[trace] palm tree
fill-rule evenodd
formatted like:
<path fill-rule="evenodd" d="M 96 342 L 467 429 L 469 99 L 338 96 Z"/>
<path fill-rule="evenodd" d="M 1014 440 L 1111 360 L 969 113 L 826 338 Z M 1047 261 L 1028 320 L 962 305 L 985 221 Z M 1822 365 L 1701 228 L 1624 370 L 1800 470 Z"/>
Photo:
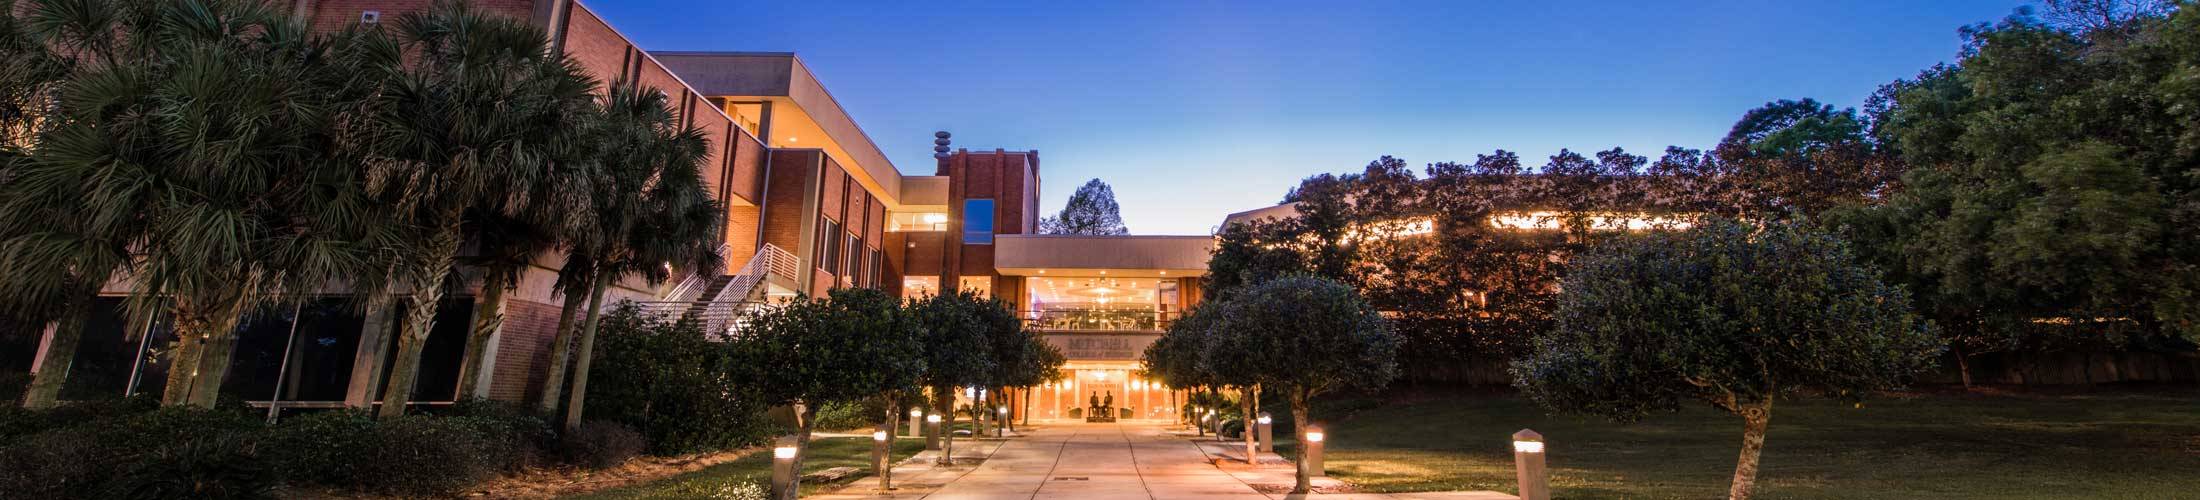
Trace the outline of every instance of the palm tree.
<path fill-rule="evenodd" d="M 711 195 L 701 173 L 710 142 L 700 130 L 682 125 L 662 92 L 623 82 L 614 85 L 604 100 L 600 150 L 605 154 L 593 198 L 591 225 L 574 235 L 574 258 L 585 260 L 589 280 L 587 318 L 577 343 L 564 425 L 568 432 L 578 428 L 583 414 L 593 342 L 607 285 L 635 276 L 654 286 L 669 279 L 673 267 L 716 273 L 724 264 L 717 252 L 724 224 L 724 209 Z M 547 385 L 559 385 L 554 378 Z"/>
<path fill-rule="evenodd" d="M 16 189 L 10 181 L 20 168 L 27 168 L 39 138 L 59 120 L 47 119 L 59 88 L 68 74 L 68 60 L 44 43 L 17 14 L 14 2 L 0 2 L 0 194 L 8 195 L 0 201 L 0 250 L 13 250 L 20 246 L 7 244 L 22 237 L 51 232 L 62 241 L 83 241 L 80 213 L 61 204 L 78 200 L 70 199 L 51 204 L 41 202 L 39 194 Z M 34 368 L 36 373 L 22 403 L 27 408 L 38 409 L 53 406 L 74 354 L 91 298 L 97 294 L 97 283 L 83 278 L 84 274 L 110 275 L 127 260 L 127 254 L 111 244 L 96 252 L 70 252 L 75 256 L 92 257 L 97 261 L 75 262 L 61 268 L 73 272 L 29 274 L 7 270 L 24 270 L 12 253 L 0 254 L 0 313 L 33 324 L 53 319 L 60 320 L 41 367 Z M 26 279 L 53 279 L 59 282 L 22 282 Z M 56 309 L 62 311 L 58 318 L 50 317 Z"/>
<path fill-rule="evenodd" d="M 340 152 L 349 139 L 337 124 L 357 81 L 327 58 L 326 46 L 283 13 L 257 2 L 237 0 L 177 0 L 158 2 L 37 0 L 25 9 L 25 24 L 38 42 L 56 52 L 69 67 L 35 150 L 10 167 L 0 210 L 9 225 L 0 231 L 5 294 L 81 301 L 112 277 L 129 276 L 141 293 L 130 303 L 135 317 L 158 309 L 173 318 L 178 336 L 163 401 L 211 407 L 228 366 L 237 321 L 253 308 L 296 299 L 363 263 L 357 238 L 374 226 L 360 223 L 370 211 L 354 190 L 356 169 Z"/>
<path fill-rule="evenodd" d="M 475 301 L 474 315 L 461 365 L 457 395 L 465 397 L 475 394 L 484 372 L 489 370 L 485 355 L 490 338 L 503 322 L 502 310 L 509 290 L 517 286 L 526 269 L 542 254 L 558 249 L 563 242 L 564 222 L 569 214 L 587 209 L 585 197 L 559 195 L 563 193 L 585 193 L 587 177 L 594 166 L 592 162 L 569 161 L 556 164 L 548 180 L 533 186 L 539 192 L 529 197 L 534 200 L 517 216 L 478 210 L 468 216 L 464 229 L 478 250 L 477 254 L 461 261 L 481 272 L 481 290 Z"/>
<path fill-rule="evenodd" d="M 382 98 L 376 103 L 375 154 L 369 164 L 369 190 L 395 206 L 401 217 L 421 232 L 392 263 L 393 283 L 401 288 L 406 312 L 394 362 L 378 414 L 386 419 L 402 415 L 414 389 L 422 350 L 467 236 L 464 225 L 468 213 L 524 219 L 537 204 L 566 205 L 565 200 L 543 200 L 536 196 L 586 196 L 586 189 L 572 190 L 570 172 L 585 168 L 586 155 L 575 153 L 575 130 L 590 107 L 595 83 L 566 55 L 551 51 L 543 31 L 517 20 L 476 10 L 463 3 L 439 2 L 424 13 L 404 15 L 389 33 L 370 38 L 366 52 L 386 83 Z"/>

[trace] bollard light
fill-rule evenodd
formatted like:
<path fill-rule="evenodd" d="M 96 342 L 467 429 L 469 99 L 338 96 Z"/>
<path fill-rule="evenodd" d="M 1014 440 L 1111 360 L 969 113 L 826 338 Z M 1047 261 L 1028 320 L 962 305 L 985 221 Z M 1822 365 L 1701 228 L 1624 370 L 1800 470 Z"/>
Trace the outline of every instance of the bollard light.
<path fill-rule="evenodd" d="M 925 416 L 925 421 L 930 424 L 937 424 L 941 422 L 941 417 L 937 414 L 933 414 Z"/>
<path fill-rule="evenodd" d="M 872 453 L 873 475 L 879 478 L 879 487 L 881 492 L 892 490 L 891 466 L 890 462 L 891 452 L 891 441 L 893 428 L 890 422 L 881 422 L 872 435 L 874 442 Z"/>
<path fill-rule="evenodd" d="M 1524 429 L 1512 435 L 1512 443 L 1515 454 L 1516 468 L 1519 496 L 1520 500 L 1548 500 L 1550 496 L 1548 481 L 1548 473 L 1545 462 L 1545 442 L 1540 434 L 1528 429 Z"/>
<path fill-rule="evenodd" d="M 1301 457 L 1299 465 L 1308 477 L 1326 477 L 1323 463 L 1325 432 L 1319 427 L 1308 424 L 1305 427 L 1304 441 L 1301 452 Z"/>
<path fill-rule="evenodd" d="M 911 418 L 918 418 L 923 416 L 923 411 L 920 409 L 912 409 L 908 412 Z"/>
<path fill-rule="evenodd" d="M 1256 433 L 1260 452 L 1273 452 L 1273 420 L 1268 412 L 1261 412 L 1256 419 L 1257 425 L 1257 432 Z"/>
<path fill-rule="evenodd" d="M 771 486 L 773 498 L 781 500 L 791 500 L 796 498 L 799 487 L 799 475 L 795 465 L 799 450 L 797 438 L 791 436 L 777 438 L 773 451 L 773 459 Z"/>

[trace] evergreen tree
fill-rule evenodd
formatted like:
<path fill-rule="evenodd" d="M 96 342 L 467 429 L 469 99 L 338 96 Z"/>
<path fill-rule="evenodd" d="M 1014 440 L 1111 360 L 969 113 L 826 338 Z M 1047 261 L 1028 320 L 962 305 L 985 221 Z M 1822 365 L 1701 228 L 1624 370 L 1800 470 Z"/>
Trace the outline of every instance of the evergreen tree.
<path fill-rule="evenodd" d="M 1048 234 L 1091 235 L 1124 235 L 1129 233 L 1122 221 L 1112 188 L 1107 184 L 1096 178 L 1080 187 L 1070 198 L 1062 211 L 1056 216 L 1044 218 L 1041 222 L 1041 233 Z"/>

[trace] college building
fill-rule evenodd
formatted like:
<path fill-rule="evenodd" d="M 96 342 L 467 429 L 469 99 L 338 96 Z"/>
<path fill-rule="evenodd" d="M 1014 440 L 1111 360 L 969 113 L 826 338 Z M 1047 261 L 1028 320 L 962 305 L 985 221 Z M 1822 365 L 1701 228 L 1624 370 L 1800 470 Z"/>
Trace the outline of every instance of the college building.
<path fill-rule="evenodd" d="M 554 42 L 601 81 L 634 81 L 667 93 L 684 123 L 707 133 L 712 145 L 706 177 L 727 212 L 721 251 L 728 265 L 720 272 L 681 270 L 667 283 L 618 282 L 605 302 L 632 301 L 660 314 L 701 318 L 723 329 L 742 308 L 798 295 L 820 295 L 835 287 L 873 287 L 907 298 L 954 289 L 972 290 L 1005 300 L 1070 359 L 1063 379 L 1032 390 L 1017 410 L 1038 419 L 1074 417 L 1094 395 L 1110 398 L 1124 419 L 1173 419 L 1174 394 L 1139 376 L 1139 355 L 1181 312 L 1198 304 L 1212 236 L 1072 236 L 1039 235 L 1041 156 L 1036 150 L 967 150 L 946 133 L 894 141 L 935 150 L 933 165 L 898 165 L 853 121 L 801 59 L 792 53 L 644 51 L 584 5 L 571 0 L 473 0 L 483 10 L 527 19 L 550 33 Z M 332 296 L 293 309 L 256 312 L 242 324 L 222 396 L 259 407 L 310 408 L 377 405 L 392 362 L 401 305 L 360 310 L 354 297 Z M 467 395 L 528 403 L 540 393 L 562 298 L 551 290 L 562 256 L 542 255 L 508 294 L 472 394 L 458 394 L 468 325 L 479 289 L 479 272 L 462 268 L 473 288 L 446 299 L 428 340 L 412 401 L 421 405 L 448 404 Z M 161 348 L 175 337 L 160 318 L 130 318 L 124 304 L 132 289 L 124 278 L 105 289 L 73 360 L 45 363 L 52 327 L 47 325 L 30 365 L 70 370 L 61 398 L 77 400 L 161 392 L 168 368 Z M 295 14 L 322 32 L 387 21 L 428 8 L 431 0 L 296 0 Z"/>

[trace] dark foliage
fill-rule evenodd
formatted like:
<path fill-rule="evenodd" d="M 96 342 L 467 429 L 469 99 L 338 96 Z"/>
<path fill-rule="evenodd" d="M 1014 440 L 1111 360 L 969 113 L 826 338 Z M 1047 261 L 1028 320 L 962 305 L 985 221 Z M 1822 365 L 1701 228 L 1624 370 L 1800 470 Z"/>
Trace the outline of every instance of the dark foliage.
<path fill-rule="evenodd" d="M 746 388 L 736 384 L 730 372 L 731 354 L 722 343 L 710 340 L 700 326 L 692 322 L 664 323 L 647 320 L 630 304 L 623 304 L 601 318 L 586 412 L 588 419 L 626 425 L 647 437 L 652 454 L 669 455 L 733 448 L 762 441 L 769 430 L 761 417 L 763 408 L 746 395 Z"/>
<path fill-rule="evenodd" d="M 639 456 L 648 449 L 648 444 L 643 436 L 631 428 L 616 422 L 590 421 L 563 437 L 560 442 L 561 454 L 568 463 L 591 469 L 603 469 L 613 467 Z"/>

